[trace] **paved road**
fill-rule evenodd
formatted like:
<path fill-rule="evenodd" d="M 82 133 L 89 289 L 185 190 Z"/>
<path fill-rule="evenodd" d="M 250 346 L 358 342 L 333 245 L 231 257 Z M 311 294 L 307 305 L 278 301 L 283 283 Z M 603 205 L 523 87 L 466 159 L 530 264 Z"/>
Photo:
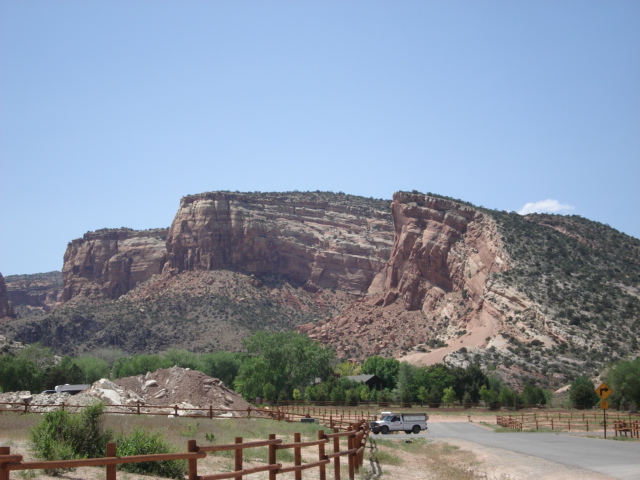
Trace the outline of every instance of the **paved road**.
<path fill-rule="evenodd" d="M 528 455 L 535 456 L 561 464 L 573 466 L 601 473 L 615 478 L 627 480 L 640 480 L 640 443 L 591 438 L 555 433 L 496 433 L 471 423 L 439 423 L 429 422 L 429 428 L 426 434 L 413 435 L 393 434 L 393 438 L 457 438 L 492 447 L 505 449 Z M 377 435 L 378 439 L 388 436 Z"/>

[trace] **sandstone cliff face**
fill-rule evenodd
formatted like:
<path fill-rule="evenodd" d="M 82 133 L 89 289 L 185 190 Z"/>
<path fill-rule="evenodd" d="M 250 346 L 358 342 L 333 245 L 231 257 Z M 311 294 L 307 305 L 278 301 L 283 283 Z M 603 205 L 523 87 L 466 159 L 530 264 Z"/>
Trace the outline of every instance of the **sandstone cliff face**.
<path fill-rule="evenodd" d="M 184 197 L 170 229 L 161 229 L 142 232 L 124 229 L 90 232 L 70 243 L 65 254 L 63 271 L 64 285 L 63 302 L 78 297 L 116 299 L 156 273 L 172 274 L 197 270 L 202 271 L 228 269 L 259 275 L 272 274 L 281 275 L 313 292 L 328 287 L 360 295 L 366 293 L 374 277 L 383 267 L 389 256 L 393 239 L 392 219 L 387 202 L 341 194 L 323 193 L 293 193 L 287 194 L 212 192 Z"/>
<path fill-rule="evenodd" d="M 63 301 L 67 301 L 77 296 L 114 299 L 126 293 L 138 284 L 147 280 L 153 275 L 162 271 L 166 258 L 166 239 L 168 229 L 157 229 L 142 231 L 127 229 L 105 229 L 87 233 L 80 239 L 76 239 L 69 243 L 64 256 L 63 277 L 64 284 Z"/>
<path fill-rule="evenodd" d="M 373 354 L 398 355 L 410 352 L 417 345 L 432 345 L 457 344 L 450 351 L 456 350 L 463 346 L 487 346 L 487 338 L 492 338 L 500 332 L 502 316 L 497 309 L 489 306 L 488 293 L 492 284 L 491 275 L 509 268 L 509 258 L 502 246 L 496 225 L 492 218 L 475 209 L 454 201 L 426 195 L 400 192 L 395 194 L 392 204 L 395 233 L 395 239 L 390 259 L 374 280 L 369 290 L 369 297 L 349 307 L 338 317 L 319 326 L 301 328 L 312 337 L 336 346 L 339 356 L 362 358 Z"/>
<path fill-rule="evenodd" d="M 5 283 L 4 278 L 0 272 L 0 319 L 7 317 L 13 317 L 14 315 L 13 308 L 9 300 Z"/>
<path fill-rule="evenodd" d="M 335 194 L 245 194 L 212 192 L 183 198 L 168 235 L 166 270 L 175 269 L 179 271 L 195 270 L 231 269 L 259 275 L 279 274 L 314 291 L 320 288 L 334 288 L 358 294 L 365 293 L 388 258 L 392 241 L 391 215 L 388 209 L 360 198 Z"/>
<path fill-rule="evenodd" d="M 20 315 L 19 311 L 24 307 L 28 309 L 40 309 L 44 311 L 48 311 L 62 302 L 62 292 L 63 288 L 62 273 L 58 271 L 44 273 L 6 276 L 5 282 L 9 299 L 13 305 L 16 312 Z"/>

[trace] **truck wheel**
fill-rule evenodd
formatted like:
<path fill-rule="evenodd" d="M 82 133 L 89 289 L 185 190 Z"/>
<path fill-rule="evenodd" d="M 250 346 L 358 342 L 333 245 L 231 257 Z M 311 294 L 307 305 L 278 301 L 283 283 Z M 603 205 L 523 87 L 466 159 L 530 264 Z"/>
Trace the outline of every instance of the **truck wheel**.
<path fill-rule="evenodd" d="M 388 426 L 382 426 L 381 429 L 381 433 L 383 434 L 387 434 L 389 433 L 389 429 Z"/>
<path fill-rule="evenodd" d="M 379 431 L 373 431 L 374 434 L 377 435 L 381 432 Z"/>
<path fill-rule="evenodd" d="M 421 427 L 418 425 L 414 425 L 412 429 L 413 433 L 415 434 L 419 434 L 421 430 Z"/>
<path fill-rule="evenodd" d="M 410 430 L 405 430 L 404 433 L 407 434 L 411 434 L 412 431 Z"/>

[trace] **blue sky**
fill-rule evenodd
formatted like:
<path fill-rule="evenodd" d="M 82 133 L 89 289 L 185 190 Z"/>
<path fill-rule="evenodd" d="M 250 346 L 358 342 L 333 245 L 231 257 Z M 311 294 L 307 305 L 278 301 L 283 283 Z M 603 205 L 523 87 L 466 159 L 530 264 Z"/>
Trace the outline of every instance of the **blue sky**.
<path fill-rule="evenodd" d="M 167 1 L 3 0 L 0 4 L 0 272 L 5 275 L 61 270 L 66 243 L 94 229 L 124 226 L 139 229 L 169 226 L 183 195 L 218 190 L 259 191 L 324 190 L 388 199 L 398 190 L 432 191 L 494 209 L 525 212 L 546 209 L 597 220 L 638 238 L 640 226 L 640 2 L 611 0 L 426 1 Z"/>

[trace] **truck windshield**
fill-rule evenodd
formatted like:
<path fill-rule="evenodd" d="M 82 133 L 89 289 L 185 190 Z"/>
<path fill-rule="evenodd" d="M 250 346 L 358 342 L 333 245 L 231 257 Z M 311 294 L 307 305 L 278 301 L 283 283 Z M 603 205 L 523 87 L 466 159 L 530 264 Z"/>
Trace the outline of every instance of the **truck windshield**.
<path fill-rule="evenodd" d="M 393 421 L 393 418 L 395 418 L 391 415 L 387 416 L 386 415 L 383 419 L 383 421 L 389 422 Z"/>

